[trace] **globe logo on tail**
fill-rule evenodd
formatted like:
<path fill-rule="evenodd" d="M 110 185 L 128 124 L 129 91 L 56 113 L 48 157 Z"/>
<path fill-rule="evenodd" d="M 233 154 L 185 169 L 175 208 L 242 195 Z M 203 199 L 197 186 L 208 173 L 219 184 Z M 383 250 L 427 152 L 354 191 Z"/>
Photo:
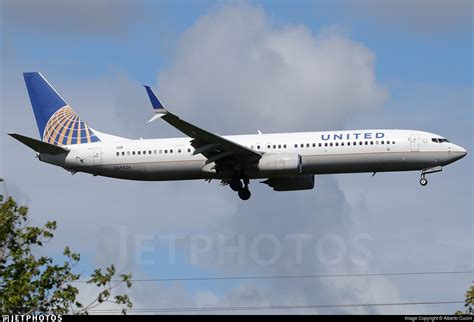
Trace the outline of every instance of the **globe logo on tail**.
<path fill-rule="evenodd" d="M 82 144 L 96 142 L 100 141 L 98 137 L 93 132 L 81 119 L 73 109 L 68 104 L 55 112 L 49 119 L 45 127 L 43 135 L 43 141 L 51 144 L 60 145 Z"/>

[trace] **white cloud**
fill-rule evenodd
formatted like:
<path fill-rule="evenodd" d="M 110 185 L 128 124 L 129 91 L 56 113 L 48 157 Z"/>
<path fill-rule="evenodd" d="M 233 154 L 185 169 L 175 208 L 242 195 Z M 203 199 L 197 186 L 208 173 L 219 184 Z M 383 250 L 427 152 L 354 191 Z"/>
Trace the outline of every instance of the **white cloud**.
<path fill-rule="evenodd" d="M 375 80 L 374 54 L 362 44 L 350 39 L 336 28 L 327 28 L 315 35 L 307 27 L 294 25 L 276 26 L 269 20 L 262 9 L 248 6 L 226 6 L 218 9 L 200 18 L 181 38 L 173 65 L 158 76 L 158 92 L 170 108 L 185 118 L 204 123 L 213 130 L 228 134 L 235 132 L 254 131 L 258 128 L 269 131 L 294 131 L 336 127 L 341 126 L 343 121 L 358 113 L 370 111 L 381 106 L 388 92 Z"/>
<path fill-rule="evenodd" d="M 277 26 L 270 21 L 262 9 L 248 6 L 224 6 L 216 9 L 198 20 L 180 39 L 175 62 L 158 77 L 157 92 L 167 106 L 183 118 L 224 134 L 261 130 L 268 131 L 293 131 L 340 127 L 353 115 L 370 112 L 382 105 L 387 96 L 387 90 L 375 80 L 375 55 L 362 44 L 354 41 L 334 27 L 323 29 L 316 35 L 303 26 Z M 215 217 L 208 224 L 207 236 L 215 241 L 219 233 L 229 237 L 244 234 L 248 243 L 264 232 L 270 233 L 281 242 L 282 255 L 274 265 L 264 267 L 255 262 L 247 248 L 244 265 L 237 265 L 231 254 L 220 263 L 219 250 L 215 247 L 198 262 L 199 266 L 226 274 L 237 274 L 242 271 L 278 275 L 325 271 L 336 268 L 350 271 L 355 267 L 350 258 L 356 252 L 352 247 L 352 234 L 349 221 L 350 207 L 336 183 L 332 178 L 321 178 L 316 197 L 314 192 L 276 195 L 265 187 L 252 184 L 257 200 L 244 204 L 238 202 L 228 216 Z M 330 293 L 319 280 L 287 281 L 277 281 L 257 287 L 249 285 L 232 288 L 217 301 L 215 294 L 199 293 L 197 300 L 201 303 L 217 303 L 221 305 L 273 305 L 329 302 Z M 340 263 L 334 266 L 324 264 L 315 253 L 315 243 L 328 232 L 341 238 L 348 248 Z M 302 249 L 305 262 L 297 263 L 294 257 L 294 242 L 285 240 L 285 236 L 293 233 L 310 235 L 314 240 Z M 262 243 L 256 254 L 262 258 L 271 256 L 273 249 L 271 244 Z M 350 289 L 348 296 L 365 292 L 365 287 Z M 199 215 L 207 211 L 198 211 Z"/>

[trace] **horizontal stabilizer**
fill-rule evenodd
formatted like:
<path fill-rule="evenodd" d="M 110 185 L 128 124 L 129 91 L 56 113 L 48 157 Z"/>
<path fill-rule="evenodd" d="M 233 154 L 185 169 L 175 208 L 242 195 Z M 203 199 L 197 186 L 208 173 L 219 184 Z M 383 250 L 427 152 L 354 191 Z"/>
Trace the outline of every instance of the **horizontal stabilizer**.
<path fill-rule="evenodd" d="M 14 134 L 8 134 L 12 137 L 39 153 L 54 154 L 68 153 L 71 150 L 55 145 L 51 144 L 41 141 L 25 136 L 18 134 L 12 133 Z"/>

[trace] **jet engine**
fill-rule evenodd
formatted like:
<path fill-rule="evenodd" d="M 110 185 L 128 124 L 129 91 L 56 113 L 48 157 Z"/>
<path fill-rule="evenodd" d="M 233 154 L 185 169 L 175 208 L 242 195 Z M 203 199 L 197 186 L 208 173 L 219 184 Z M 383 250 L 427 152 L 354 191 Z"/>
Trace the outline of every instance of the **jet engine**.
<path fill-rule="evenodd" d="M 301 156 L 297 154 L 280 153 L 276 154 L 264 154 L 259 161 L 258 165 L 258 169 L 260 173 L 272 175 L 299 175 L 302 171 L 302 163 Z"/>

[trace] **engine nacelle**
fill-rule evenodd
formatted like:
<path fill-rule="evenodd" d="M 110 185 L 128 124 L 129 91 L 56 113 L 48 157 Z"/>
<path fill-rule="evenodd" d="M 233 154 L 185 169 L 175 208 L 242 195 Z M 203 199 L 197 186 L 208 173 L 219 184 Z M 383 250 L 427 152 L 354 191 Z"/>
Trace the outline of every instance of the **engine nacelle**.
<path fill-rule="evenodd" d="M 297 154 L 280 153 L 278 154 L 264 154 L 259 161 L 258 166 L 258 170 L 262 173 L 271 175 L 272 174 L 278 174 L 297 175 L 302 172 L 302 163 L 301 156 Z"/>
<path fill-rule="evenodd" d="M 270 178 L 262 182 L 268 185 L 274 189 L 272 190 L 279 191 L 286 191 L 305 190 L 309 190 L 314 188 L 315 184 L 315 180 L 314 175 L 302 175 L 298 176 L 287 177 L 275 178 Z"/>

